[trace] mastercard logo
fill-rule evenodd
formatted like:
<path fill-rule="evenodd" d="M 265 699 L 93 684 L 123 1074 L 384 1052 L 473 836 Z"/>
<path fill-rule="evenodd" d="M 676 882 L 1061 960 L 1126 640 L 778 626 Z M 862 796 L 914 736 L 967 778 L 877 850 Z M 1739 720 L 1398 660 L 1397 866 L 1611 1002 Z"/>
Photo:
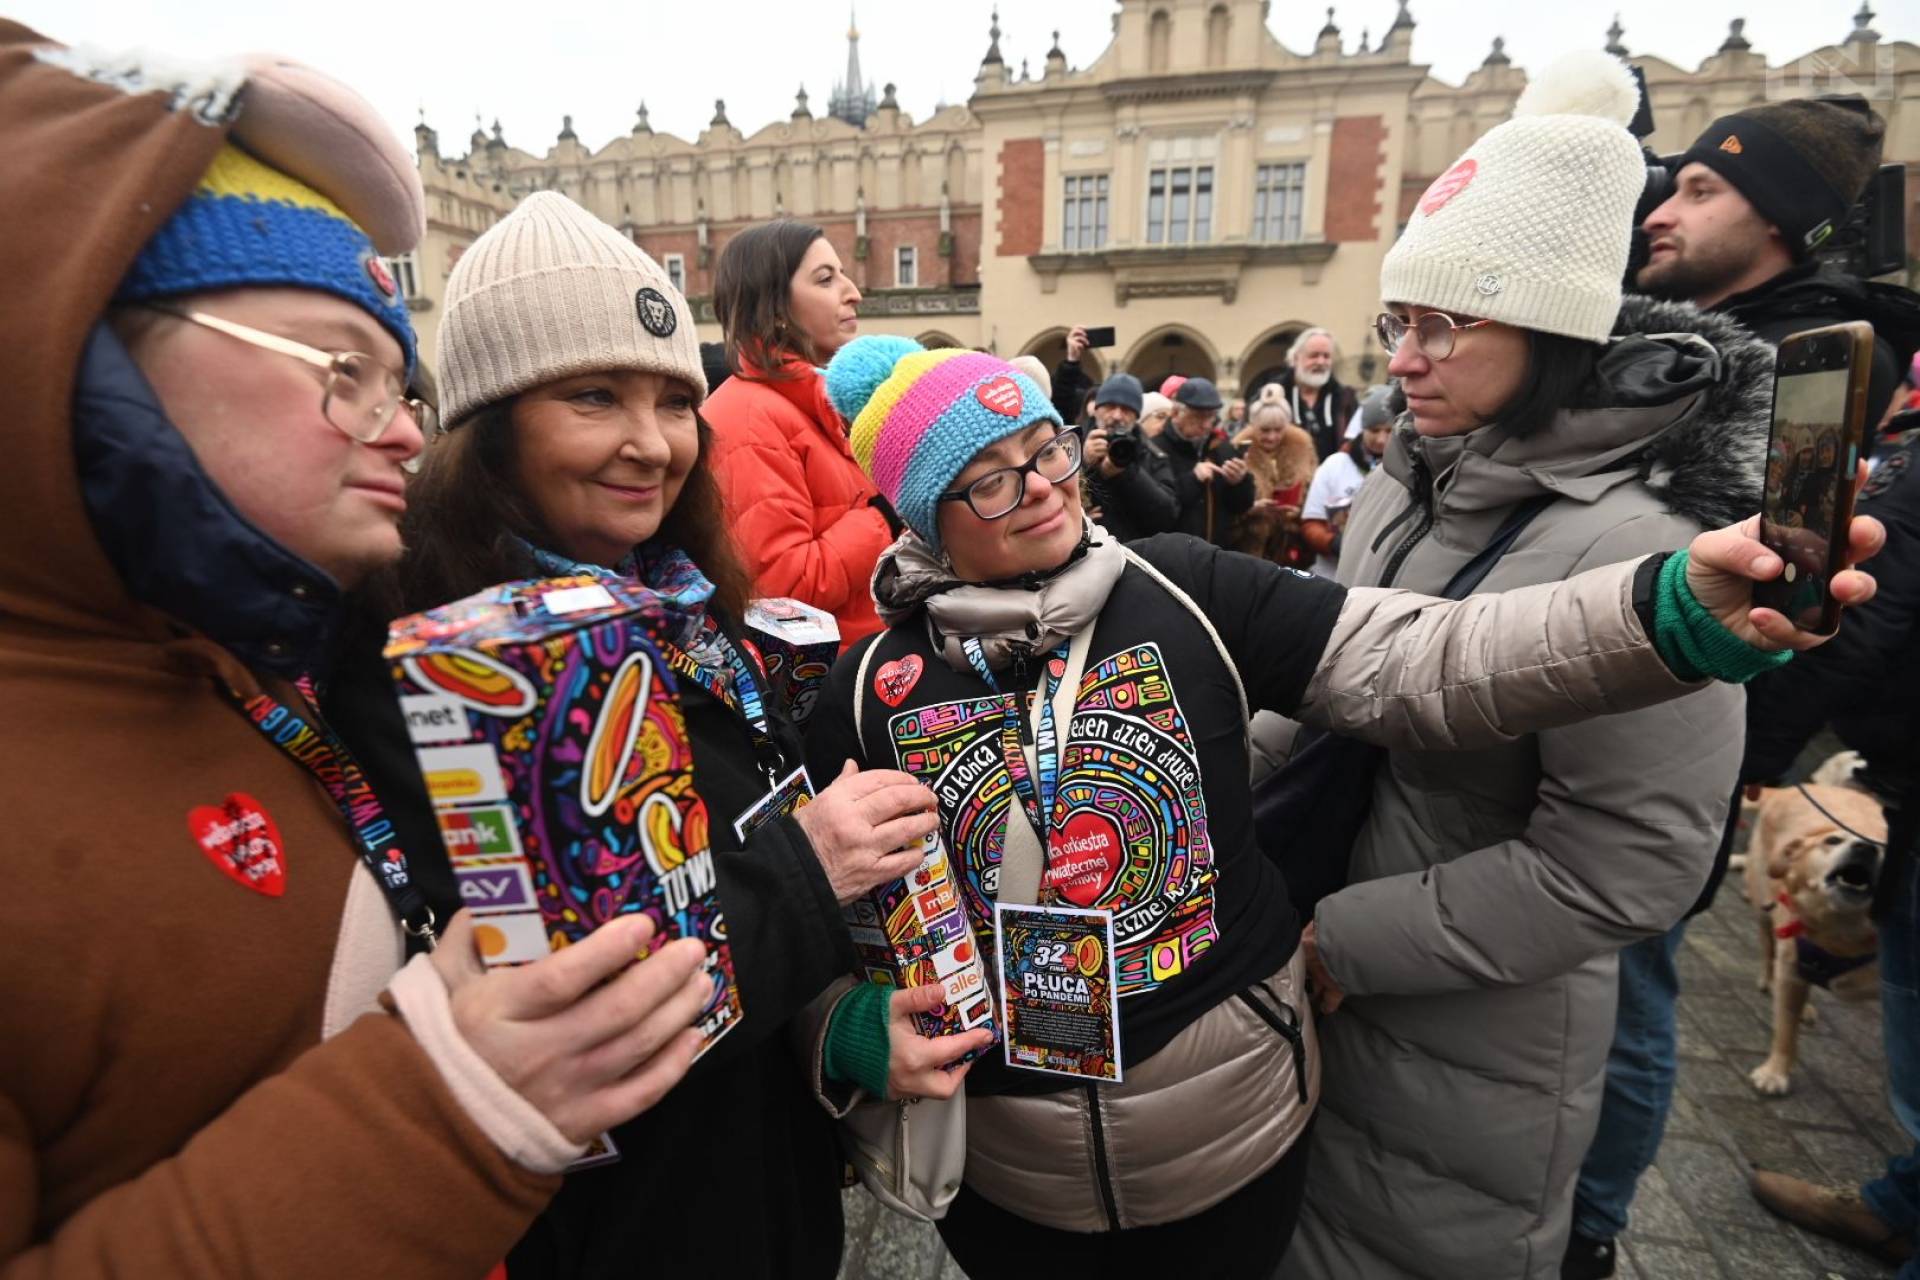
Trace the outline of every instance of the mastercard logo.
<path fill-rule="evenodd" d="M 403 666 L 416 685 L 450 697 L 481 713 L 501 717 L 516 717 L 532 712 L 538 697 L 531 683 L 517 672 L 494 660 L 472 652 L 449 652 L 428 654 L 404 659 Z"/>
<path fill-rule="evenodd" d="M 581 800 L 587 816 L 599 817 L 611 806 L 634 750 L 653 679 L 651 660 L 645 651 L 635 651 L 617 668 L 589 739 L 581 781 Z"/>
<path fill-rule="evenodd" d="M 647 862 L 656 876 L 662 876 L 684 864 L 687 858 L 687 846 L 677 805 L 664 792 L 656 792 L 643 803 L 638 825 Z"/>

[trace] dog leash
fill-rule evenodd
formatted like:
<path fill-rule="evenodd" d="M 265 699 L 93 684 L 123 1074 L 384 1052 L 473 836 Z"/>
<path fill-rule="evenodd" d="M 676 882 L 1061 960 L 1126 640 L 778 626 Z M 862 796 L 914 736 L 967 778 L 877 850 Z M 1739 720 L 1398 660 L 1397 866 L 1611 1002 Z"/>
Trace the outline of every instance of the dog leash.
<path fill-rule="evenodd" d="M 1804 783 L 1795 783 L 1794 787 L 1822 816 L 1846 833 L 1863 842 L 1884 851 L 1886 842 L 1867 837 L 1852 828 L 1832 814 L 1812 796 Z"/>

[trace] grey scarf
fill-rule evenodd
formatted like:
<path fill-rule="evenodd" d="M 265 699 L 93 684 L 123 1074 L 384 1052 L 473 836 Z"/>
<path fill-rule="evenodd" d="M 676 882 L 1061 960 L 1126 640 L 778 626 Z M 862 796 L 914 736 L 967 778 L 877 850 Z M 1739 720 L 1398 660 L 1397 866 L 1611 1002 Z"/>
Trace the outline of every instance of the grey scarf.
<path fill-rule="evenodd" d="M 973 671 L 961 644 L 967 637 L 979 638 L 990 667 L 997 670 L 1011 666 L 1017 645 L 1023 654 L 1052 649 L 1096 621 L 1127 561 L 1120 545 L 1103 528 L 1087 521 L 1090 542 L 1084 554 L 1033 585 L 987 585 L 963 582 L 923 539 L 909 530 L 878 560 L 872 586 L 880 617 L 890 628 L 911 618 L 916 610 L 925 609 L 933 641 L 951 667 L 960 672 Z"/>

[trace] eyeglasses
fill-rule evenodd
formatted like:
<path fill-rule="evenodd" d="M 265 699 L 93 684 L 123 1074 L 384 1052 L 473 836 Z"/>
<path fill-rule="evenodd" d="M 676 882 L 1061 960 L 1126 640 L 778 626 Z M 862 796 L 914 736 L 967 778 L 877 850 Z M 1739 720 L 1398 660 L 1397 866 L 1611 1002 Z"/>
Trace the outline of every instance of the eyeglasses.
<path fill-rule="evenodd" d="M 976 479 L 963 490 L 953 490 L 938 495 L 937 502 L 965 501 L 978 518 L 990 521 L 1006 517 L 1018 508 L 1024 500 L 1027 475 L 1034 472 L 1053 484 L 1060 484 L 1076 475 L 1082 466 L 1082 442 L 1078 428 L 1071 428 L 1058 433 L 1020 466 L 996 469 Z"/>
<path fill-rule="evenodd" d="M 1411 323 L 1391 313 L 1382 313 L 1376 317 L 1375 329 L 1383 348 L 1391 355 L 1396 353 L 1401 342 L 1411 328 L 1418 350 L 1429 359 L 1438 361 L 1447 359 L 1454 353 L 1457 333 L 1495 323 L 1490 319 L 1461 322 L 1442 312 L 1428 311 Z"/>
<path fill-rule="evenodd" d="M 406 396 L 404 384 L 394 372 L 370 356 L 359 352 L 328 352 L 210 314 L 149 303 L 149 309 L 217 331 L 257 347 L 295 358 L 326 373 L 321 409 L 328 423 L 355 442 L 371 446 L 382 438 L 400 407 L 405 407 L 427 440 L 438 434 L 438 412 L 424 401 Z M 420 453 L 402 464 L 410 473 L 419 471 Z"/>

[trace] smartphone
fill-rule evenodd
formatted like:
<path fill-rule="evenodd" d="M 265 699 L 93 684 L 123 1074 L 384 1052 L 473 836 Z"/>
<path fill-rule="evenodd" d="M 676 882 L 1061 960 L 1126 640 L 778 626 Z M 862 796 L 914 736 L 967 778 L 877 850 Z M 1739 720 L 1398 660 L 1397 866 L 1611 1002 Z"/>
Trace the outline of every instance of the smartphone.
<path fill-rule="evenodd" d="M 1105 348 L 1114 346 L 1116 341 L 1115 326 L 1098 326 L 1085 328 L 1088 347 L 1093 348 Z"/>
<path fill-rule="evenodd" d="M 1754 604 L 1778 610 L 1803 629 L 1826 636 L 1838 628 L 1840 608 L 1828 589 L 1832 577 L 1846 565 L 1847 529 L 1853 513 L 1856 470 L 1864 440 L 1867 392 L 1873 348 L 1873 326 L 1859 321 L 1792 334 L 1780 344 L 1776 362 L 1771 430 L 1761 516 L 1761 541 L 1783 558 L 1784 571 L 1772 581 L 1754 584 Z"/>

